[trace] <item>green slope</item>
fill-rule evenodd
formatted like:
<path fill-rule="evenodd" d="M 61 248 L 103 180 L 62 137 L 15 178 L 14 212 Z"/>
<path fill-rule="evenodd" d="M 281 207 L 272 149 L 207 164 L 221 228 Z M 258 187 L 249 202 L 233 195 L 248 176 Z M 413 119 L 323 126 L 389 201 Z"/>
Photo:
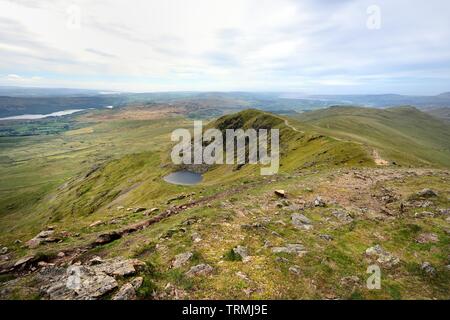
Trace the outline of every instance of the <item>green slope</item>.
<path fill-rule="evenodd" d="M 290 124 L 292 120 L 288 118 L 284 118 L 265 112 L 253 109 L 249 109 L 233 114 L 224 116 L 209 124 L 208 128 L 217 128 L 223 132 L 227 129 L 233 129 L 240 128 L 247 129 L 251 128 L 256 129 L 280 129 L 280 174 L 289 173 L 311 167 L 356 166 L 362 165 L 371 166 L 373 162 L 367 149 L 359 144 L 347 141 L 342 141 L 306 130 L 308 128 L 295 127 Z M 205 178 L 206 182 L 212 181 L 218 183 L 233 180 L 239 177 L 259 175 L 259 166 L 249 165 L 247 164 L 237 170 L 238 166 L 229 166 L 223 165 L 214 167 L 205 174 Z"/>
<path fill-rule="evenodd" d="M 302 125 L 321 133 L 339 138 L 357 141 L 377 149 L 383 158 L 401 165 L 414 165 L 446 167 L 450 166 L 450 125 L 412 107 L 401 107 L 385 109 L 374 109 L 355 107 L 331 107 L 331 108 L 305 113 L 295 117 Z"/>
<path fill-rule="evenodd" d="M 205 194 L 211 194 L 246 181 L 257 181 L 261 178 L 259 165 L 213 165 L 204 175 L 204 180 L 201 185 L 190 187 L 175 186 L 164 182 L 162 177 L 177 168 L 171 164 L 169 155 L 171 145 L 168 128 L 174 128 L 169 124 L 165 134 L 153 137 L 153 142 L 158 142 L 159 148 L 150 147 L 149 136 L 157 126 L 154 122 L 135 122 L 141 124 L 135 128 L 127 123 L 114 122 L 114 127 L 108 124 L 106 137 L 110 140 L 110 145 L 117 145 L 123 148 L 125 137 L 133 137 L 128 153 L 119 155 L 120 150 L 104 150 L 96 146 L 96 157 L 102 159 L 102 155 L 116 155 L 110 160 L 100 160 L 87 166 L 80 166 L 85 170 L 71 170 L 72 176 L 70 180 L 57 178 L 61 185 L 57 190 L 54 184 L 32 199 L 27 200 L 27 205 L 21 205 L 20 195 L 25 200 L 26 195 L 14 193 L 15 197 L 5 197 L 2 231 L 25 228 L 24 233 L 32 234 L 48 223 L 60 222 L 66 224 L 67 228 L 77 228 L 89 222 L 121 214 L 115 208 L 119 206 L 131 207 L 135 206 L 154 207 L 165 206 L 167 199 L 185 191 L 201 191 Z M 366 149 L 357 143 L 340 141 L 320 134 L 304 132 L 287 125 L 285 119 L 271 114 L 252 109 L 219 118 L 208 125 L 223 130 L 229 128 L 280 129 L 280 174 L 290 173 L 308 168 L 374 165 Z M 66 157 L 60 163 L 51 158 L 45 157 L 41 159 L 44 168 L 57 172 L 63 163 L 68 163 Z M 69 163 L 74 168 L 88 159 L 92 160 L 92 153 L 84 155 L 78 153 L 75 160 Z M 111 131 L 119 130 L 123 134 L 114 137 Z M 103 127 L 96 124 L 93 136 Z M 33 166 L 35 175 L 40 176 L 42 172 Z M 15 208 L 7 209 L 12 200 L 16 204 Z M 86 140 L 88 135 L 80 135 L 79 139 Z M 186 124 L 173 119 L 174 124 Z M 24 166 L 31 166 L 34 162 L 24 163 Z M 76 140 L 78 136 L 72 134 L 71 139 Z M 148 126 L 148 130 L 144 130 L 143 126 Z M 52 174 L 46 171 L 50 179 Z M 141 148 L 130 147 L 139 145 Z"/>

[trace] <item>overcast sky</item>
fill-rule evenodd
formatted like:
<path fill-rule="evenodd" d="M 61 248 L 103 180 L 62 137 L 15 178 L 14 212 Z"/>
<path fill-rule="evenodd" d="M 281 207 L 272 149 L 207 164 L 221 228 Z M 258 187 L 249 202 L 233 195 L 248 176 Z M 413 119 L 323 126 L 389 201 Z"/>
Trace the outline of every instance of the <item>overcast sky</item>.
<path fill-rule="evenodd" d="M 135 0 L 122 1 L 102 0 L 0 0 L 0 85 L 88 88 L 106 90 L 137 91 L 211 90 L 224 91 L 279 91 L 313 93 L 376 93 L 435 94 L 450 90 L 450 0 L 389 0 L 385 1 L 345 0 L 340 1 L 326 0 L 293 1 L 289 0 Z"/>

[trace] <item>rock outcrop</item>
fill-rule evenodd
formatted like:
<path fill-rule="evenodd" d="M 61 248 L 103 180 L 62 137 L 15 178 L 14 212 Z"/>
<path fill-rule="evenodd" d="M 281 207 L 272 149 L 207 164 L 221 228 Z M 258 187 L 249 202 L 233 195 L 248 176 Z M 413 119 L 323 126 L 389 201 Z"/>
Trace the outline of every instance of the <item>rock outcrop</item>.
<path fill-rule="evenodd" d="M 138 268 L 146 264 L 136 259 L 124 259 L 118 258 L 103 260 L 97 257 L 83 265 L 79 263 L 72 265 L 67 268 L 53 265 L 44 266 L 39 272 L 36 278 L 38 282 L 42 284 L 40 288 L 42 294 L 44 298 L 52 300 L 92 300 L 100 298 L 118 288 L 118 283 L 116 277 L 135 274 Z M 117 300 L 135 299 L 135 286 L 131 283 L 127 283 L 121 287 L 119 291 L 112 297 Z"/>

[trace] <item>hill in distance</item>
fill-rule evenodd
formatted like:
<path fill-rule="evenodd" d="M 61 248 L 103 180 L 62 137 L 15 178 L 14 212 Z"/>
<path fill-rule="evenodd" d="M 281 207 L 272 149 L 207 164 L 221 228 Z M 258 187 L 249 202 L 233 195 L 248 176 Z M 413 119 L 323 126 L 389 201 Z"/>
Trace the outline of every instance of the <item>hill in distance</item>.
<path fill-rule="evenodd" d="M 399 107 L 384 109 L 378 109 L 355 107 L 338 106 L 301 114 L 295 117 L 302 125 L 325 135 L 358 142 L 376 148 L 383 158 L 401 165 L 414 165 L 446 167 L 450 166 L 450 127 L 448 122 L 442 121 L 413 107 Z"/>

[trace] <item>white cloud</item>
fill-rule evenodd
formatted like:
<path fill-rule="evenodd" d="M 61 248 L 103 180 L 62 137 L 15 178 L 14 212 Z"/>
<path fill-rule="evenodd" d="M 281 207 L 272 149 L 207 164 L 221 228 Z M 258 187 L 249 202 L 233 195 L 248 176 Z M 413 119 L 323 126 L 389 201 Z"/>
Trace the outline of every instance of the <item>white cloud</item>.
<path fill-rule="evenodd" d="M 373 1 L 344 1 L 238 0 L 216 1 L 207 0 L 123 1 L 101 0 L 97 1 L 79 0 L 37 1 L 30 0 L 12 1 L 0 0 L 0 74 L 34 74 L 42 79 L 26 78 L 47 86 L 73 86 L 115 90 L 149 91 L 156 90 L 286 90 L 306 89 L 312 91 L 343 90 L 372 92 L 391 90 L 393 78 L 398 80 L 396 90 L 408 92 L 408 81 L 423 82 L 423 90 L 429 92 L 441 90 L 450 85 L 450 24 L 447 14 L 450 8 L 450 2 L 443 0 L 430 0 L 425 3 L 418 0 L 377 1 L 381 9 L 382 21 L 380 30 L 368 30 L 366 26 L 367 15 L 366 10 Z M 69 26 L 80 21 L 79 29 Z M 74 4 L 80 10 L 68 10 Z M 436 79 L 432 84 L 423 79 Z M 405 78 L 405 85 L 401 85 L 401 78 Z M 439 78 L 442 87 L 436 87 Z M 81 16 L 72 16 L 79 11 Z"/>
<path fill-rule="evenodd" d="M 9 80 L 22 80 L 23 78 L 18 75 L 14 74 L 9 74 L 5 77 Z"/>
<path fill-rule="evenodd" d="M 43 77 L 37 76 L 25 77 L 27 76 L 22 76 L 15 74 L 8 74 L 1 78 L 0 78 L 9 83 L 36 83 L 43 79 Z"/>

